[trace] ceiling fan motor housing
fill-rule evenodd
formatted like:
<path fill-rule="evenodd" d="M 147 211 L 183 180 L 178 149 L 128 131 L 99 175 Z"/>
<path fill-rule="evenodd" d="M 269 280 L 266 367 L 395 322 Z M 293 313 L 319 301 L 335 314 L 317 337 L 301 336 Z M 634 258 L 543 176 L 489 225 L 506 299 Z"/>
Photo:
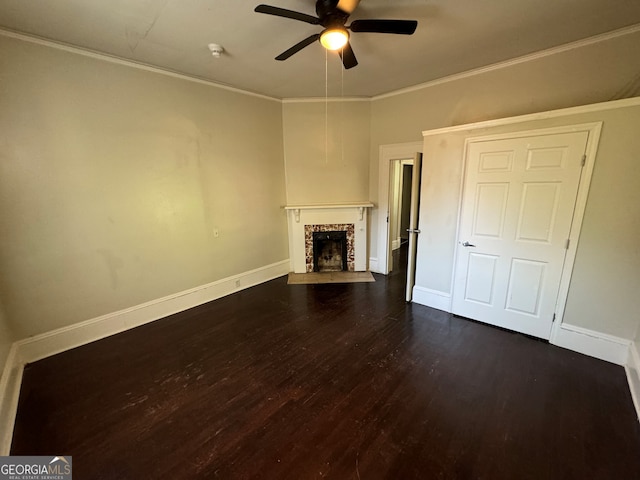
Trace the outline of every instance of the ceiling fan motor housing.
<path fill-rule="evenodd" d="M 321 24 L 325 27 L 344 26 L 350 14 L 337 8 L 339 1 L 337 0 L 318 0 L 316 3 L 316 12 L 320 20 Z"/>

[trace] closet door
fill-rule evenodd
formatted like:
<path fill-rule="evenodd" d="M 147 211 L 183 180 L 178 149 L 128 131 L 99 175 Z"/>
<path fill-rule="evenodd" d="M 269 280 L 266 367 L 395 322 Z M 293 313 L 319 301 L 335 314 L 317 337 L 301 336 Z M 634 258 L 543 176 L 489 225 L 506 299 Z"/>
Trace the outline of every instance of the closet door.
<path fill-rule="evenodd" d="M 466 167 L 453 294 L 453 310 L 455 314 L 549 340 L 580 179 L 588 136 L 588 132 L 573 132 L 497 140 L 470 142 L 467 149 Z"/>

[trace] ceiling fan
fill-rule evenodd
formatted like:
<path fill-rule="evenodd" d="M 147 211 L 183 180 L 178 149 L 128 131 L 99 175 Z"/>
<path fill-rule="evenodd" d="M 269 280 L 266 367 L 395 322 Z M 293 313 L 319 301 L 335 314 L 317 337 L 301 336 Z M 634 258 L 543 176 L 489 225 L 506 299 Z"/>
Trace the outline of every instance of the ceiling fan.
<path fill-rule="evenodd" d="M 258 5 L 253 11 L 305 22 L 314 25 L 320 25 L 325 28 L 322 32 L 311 35 L 274 58 L 281 61 L 285 60 L 317 40 L 328 50 L 339 50 L 345 70 L 355 67 L 358 63 L 349 41 L 349 35 L 348 30 L 355 32 L 381 33 L 410 35 L 414 33 L 417 27 L 417 21 L 413 20 L 370 19 L 354 20 L 349 26 L 345 25 L 348 19 L 358 5 L 360 0 L 316 0 L 316 7 L 317 17 L 299 12 L 263 4 Z"/>

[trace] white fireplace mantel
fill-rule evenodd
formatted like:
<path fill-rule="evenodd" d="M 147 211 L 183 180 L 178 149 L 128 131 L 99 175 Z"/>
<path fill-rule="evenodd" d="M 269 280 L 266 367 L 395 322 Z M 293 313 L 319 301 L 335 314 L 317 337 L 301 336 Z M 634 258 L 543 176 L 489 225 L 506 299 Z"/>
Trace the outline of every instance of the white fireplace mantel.
<path fill-rule="evenodd" d="M 300 211 L 303 210 L 330 209 L 342 209 L 349 208 L 347 209 L 357 208 L 359 213 L 359 220 L 363 220 L 366 207 L 367 208 L 373 208 L 375 204 L 368 202 L 364 203 L 331 204 L 318 204 L 296 205 L 288 205 L 283 208 L 286 210 L 293 211 L 296 222 L 300 222 Z"/>
<path fill-rule="evenodd" d="M 306 273 L 305 225 L 354 224 L 354 259 L 356 271 L 366 271 L 368 254 L 367 249 L 367 230 L 368 226 L 367 215 L 367 209 L 375 207 L 372 202 L 357 202 L 355 203 L 327 204 L 310 204 L 286 205 L 284 208 L 287 213 L 291 270 L 296 273 Z"/>

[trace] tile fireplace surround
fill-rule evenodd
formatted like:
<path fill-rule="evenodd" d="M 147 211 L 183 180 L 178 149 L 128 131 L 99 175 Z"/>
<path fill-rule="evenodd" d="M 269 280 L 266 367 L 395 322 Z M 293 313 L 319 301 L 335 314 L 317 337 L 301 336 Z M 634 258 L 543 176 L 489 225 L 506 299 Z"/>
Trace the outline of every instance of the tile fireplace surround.
<path fill-rule="evenodd" d="M 290 264 L 290 270 L 296 273 L 306 273 L 313 270 L 312 244 L 310 245 L 311 231 L 331 231 L 338 228 L 347 232 L 348 237 L 347 241 L 349 262 L 348 269 L 355 271 L 366 271 L 368 254 L 367 247 L 368 209 L 373 207 L 373 203 L 363 202 L 361 203 L 310 205 L 288 205 L 284 207 L 287 213 L 289 240 Z"/>

